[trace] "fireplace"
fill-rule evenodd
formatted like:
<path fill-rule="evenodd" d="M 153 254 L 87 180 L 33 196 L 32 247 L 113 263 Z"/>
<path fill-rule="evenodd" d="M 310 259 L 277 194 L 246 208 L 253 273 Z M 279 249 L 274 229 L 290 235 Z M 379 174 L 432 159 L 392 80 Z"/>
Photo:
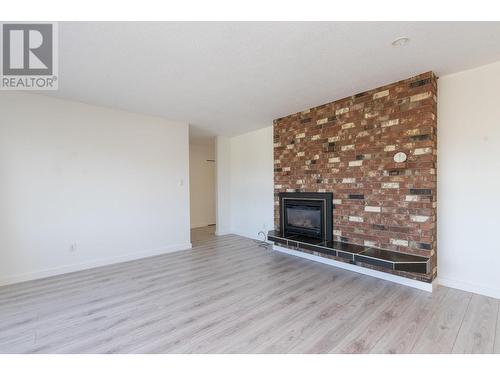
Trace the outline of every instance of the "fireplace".
<path fill-rule="evenodd" d="M 345 242 L 340 237 L 340 240 L 333 240 L 333 193 L 323 193 L 279 192 L 279 228 L 268 232 L 267 239 L 274 243 L 273 249 L 284 252 L 294 251 L 305 252 L 315 256 L 319 256 L 363 266 L 368 265 L 397 272 L 410 272 L 417 276 L 419 280 L 428 280 L 422 274 L 428 275 L 431 271 L 431 258 L 422 256 L 388 250 L 371 246 Z"/>
<path fill-rule="evenodd" d="M 292 193 L 279 193 L 280 215 L 280 226 L 283 236 L 289 236 L 296 235 L 328 241 L 332 240 L 332 193 L 321 193 L 296 192 Z"/>

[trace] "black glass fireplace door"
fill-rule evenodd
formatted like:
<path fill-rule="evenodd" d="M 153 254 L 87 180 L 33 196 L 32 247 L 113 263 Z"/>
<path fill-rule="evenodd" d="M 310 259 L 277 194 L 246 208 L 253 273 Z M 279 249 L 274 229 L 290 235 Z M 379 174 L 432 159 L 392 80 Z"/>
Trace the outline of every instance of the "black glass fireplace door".
<path fill-rule="evenodd" d="M 324 214 L 324 210 L 322 202 L 313 200 L 309 201 L 305 200 L 289 199 L 285 199 L 284 206 L 284 231 L 286 235 L 302 235 L 320 239 L 324 237 L 323 228 Z"/>
<path fill-rule="evenodd" d="M 324 241 L 332 241 L 333 221 L 333 193 L 307 192 L 280 192 L 279 195 L 279 232 L 284 236 L 294 236 L 299 235 Z"/>

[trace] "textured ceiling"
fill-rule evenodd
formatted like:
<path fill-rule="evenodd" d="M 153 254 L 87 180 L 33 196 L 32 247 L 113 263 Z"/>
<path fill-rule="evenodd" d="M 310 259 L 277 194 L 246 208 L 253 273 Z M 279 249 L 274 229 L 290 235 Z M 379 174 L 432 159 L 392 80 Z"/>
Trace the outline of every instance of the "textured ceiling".
<path fill-rule="evenodd" d="M 232 136 L 270 125 L 273 119 L 362 91 L 431 70 L 439 76 L 500 60 L 500 23 L 416 22 L 240 22 L 223 23 L 219 22 L 154 23 L 128 22 L 60 22 L 59 27 L 60 53 L 60 90 L 50 95 L 188 122 L 192 125 L 192 137 L 197 139 L 216 134 Z M 396 49 L 390 43 L 399 36 L 408 36 L 412 41 L 407 45 Z"/>

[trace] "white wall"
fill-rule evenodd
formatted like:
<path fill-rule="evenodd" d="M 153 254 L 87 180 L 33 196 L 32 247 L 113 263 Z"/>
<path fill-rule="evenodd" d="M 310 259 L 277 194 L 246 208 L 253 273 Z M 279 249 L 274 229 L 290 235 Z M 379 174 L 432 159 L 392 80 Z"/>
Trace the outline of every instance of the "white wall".
<path fill-rule="evenodd" d="M 258 235 L 259 231 L 266 231 L 274 228 L 273 167 L 273 126 L 230 138 L 230 173 L 231 195 L 231 232 L 247 237 L 264 239 Z"/>
<path fill-rule="evenodd" d="M 215 160 L 215 148 L 214 144 L 204 144 L 190 143 L 190 159 L 189 163 L 190 173 L 190 212 L 191 228 L 196 228 L 215 224 L 216 217 L 215 210 L 215 162 L 206 160 Z"/>
<path fill-rule="evenodd" d="M 0 283 L 9 283 L 190 247 L 189 218 L 188 125 L 145 116 L 38 95 L 15 93 L 0 93 Z M 76 251 L 71 251 L 72 243 L 76 243 Z"/>
<path fill-rule="evenodd" d="M 500 62 L 442 77 L 438 81 L 438 277 L 440 284 L 500 298 L 500 169 Z"/>
<path fill-rule="evenodd" d="M 223 234 L 232 233 L 251 238 L 264 239 L 259 235 L 259 231 L 266 231 L 274 228 L 274 208 L 273 161 L 273 133 L 272 126 L 231 138 L 217 137 L 217 187 L 218 193 L 217 202 L 217 234 Z"/>
<path fill-rule="evenodd" d="M 222 136 L 217 136 L 216 139 L 216 235 L 222 235 L 230 233 L 231 229 L 230 202 L 231 197 L 230 192 L 231 188 L 230 183 L 230 138 Z"/>

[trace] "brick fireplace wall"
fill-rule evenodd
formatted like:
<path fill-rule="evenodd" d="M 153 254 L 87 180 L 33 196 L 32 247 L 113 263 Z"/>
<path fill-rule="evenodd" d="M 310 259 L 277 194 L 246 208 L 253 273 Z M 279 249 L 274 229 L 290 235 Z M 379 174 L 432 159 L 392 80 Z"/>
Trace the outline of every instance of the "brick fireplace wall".
<path fill-rule="evenodd" d="M 398 272 L 404 276 L 431 281 L 436 274 L 436 214 L 437 78 L 431 71 L 411 78 L 358 94 L 281 118 L 274 121 L 274 158 L 275 226 L 279 224 L 278 193 L 298 191 L 305 192 L 332 192 L 334 198 L 333 221 L 334 236 L 336 240 L 377 247 L 399 252 L 431 257 L 431 274 L 419 276 Z M 405 163 L 394 163 L 393 156 L 400 151 L 408 155 Z"/>

